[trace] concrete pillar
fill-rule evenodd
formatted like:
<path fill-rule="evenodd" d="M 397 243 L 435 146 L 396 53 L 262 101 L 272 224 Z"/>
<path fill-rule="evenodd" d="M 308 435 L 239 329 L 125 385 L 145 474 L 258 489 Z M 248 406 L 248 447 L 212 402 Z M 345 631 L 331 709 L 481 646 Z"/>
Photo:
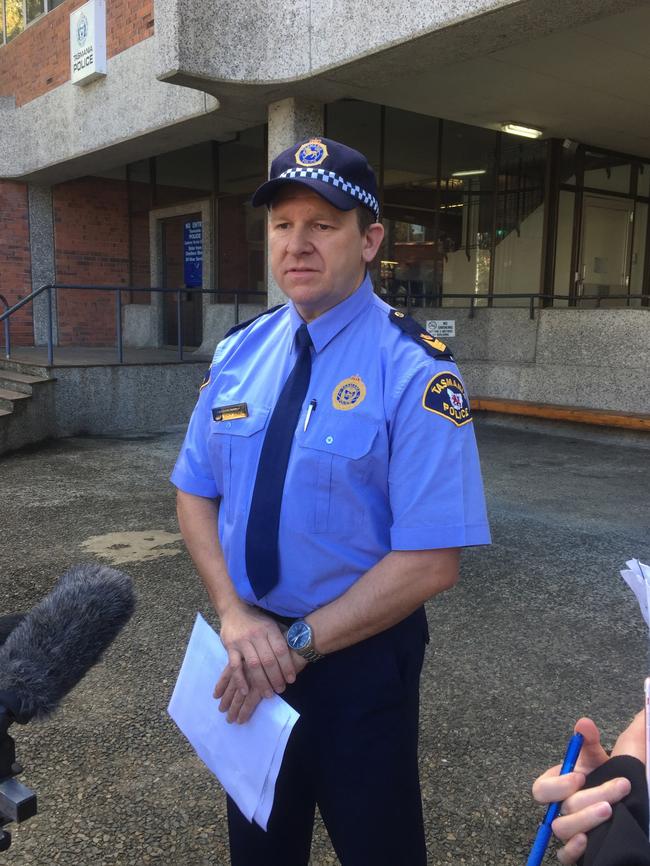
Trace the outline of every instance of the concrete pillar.
<path fill-rule="evenodd" d="M 52 192 L 51 186 L 29 183 L 28 190 L 31 266 L 31 279 L 32 291 L 47 283 L 54 283 L 56 279 L 54 231 Z M 48 300 L 46 292 L 33 301 L 33 325 L 35 345 L 46 345 L 48 332 Z M 56 292 L 52 292 L 53 344 L 58 342 L 57 304 Z"/>
<path fill-rule="evenodd" d="M 302 139 L 323 135 L 324 117 L 323 104 L 296 98 L 287 98 L 270 104 L 268 108 L 268 164 L 269 170 L 273 158 L 283 150 Z M 268 306 L 272 307 L 287 300 L 271 275 L 269 264 L 269 253 L 267 240 L 267 280 Z"/>

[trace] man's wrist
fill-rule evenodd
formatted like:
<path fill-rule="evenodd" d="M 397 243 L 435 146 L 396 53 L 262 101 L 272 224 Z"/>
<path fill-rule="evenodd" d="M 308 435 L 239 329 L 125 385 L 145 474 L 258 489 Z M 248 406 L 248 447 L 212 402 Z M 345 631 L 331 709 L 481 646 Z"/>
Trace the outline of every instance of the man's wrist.
<path fill-rule="evenodd" d="M 248 606 L 246 604 L 240 597 L 236 595 L 227 598 L 214 605 L 217 614 L 220 620 L 222 620 L 234 613 L 245 613 Z"/>

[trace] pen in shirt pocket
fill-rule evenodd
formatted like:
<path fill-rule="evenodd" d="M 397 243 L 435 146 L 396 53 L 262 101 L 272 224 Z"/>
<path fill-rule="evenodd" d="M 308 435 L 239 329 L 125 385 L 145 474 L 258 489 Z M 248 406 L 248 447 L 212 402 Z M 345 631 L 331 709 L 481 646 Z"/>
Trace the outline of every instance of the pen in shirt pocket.
<path fill-rule="evenodd" d="M 309 404 L 307 410 L 303 428 L 303 432 L 306 432 L 312 413 L 316 410 L 317 404 L 316 399 L 312 399 Z"/>

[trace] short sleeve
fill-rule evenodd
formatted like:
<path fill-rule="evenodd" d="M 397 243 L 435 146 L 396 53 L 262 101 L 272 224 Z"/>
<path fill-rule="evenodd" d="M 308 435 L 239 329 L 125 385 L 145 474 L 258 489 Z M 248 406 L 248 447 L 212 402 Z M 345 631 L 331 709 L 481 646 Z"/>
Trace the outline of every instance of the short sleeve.
<path fill-rule="evenodd" d="M 191 417 L 183 444 L 171 475 L 171 482 L 179 489 L 188 493 L 208 498 L 216 498 L 221 495 L 216 483 L 208 455 L 208 442 L 211 417 L 211 405 L 209 397 L 209 389 L 210 379 L 208 375 L 207 381 L 200 391 L 199 398 Z"/>
<path fill-rule="evenodd" d="M 393 520 L 391 531 L 391 545 L 394 550 L 434 549 L 489 544 L 490 540 L 478 454 L 470 408 L 458 369 L 451 361 L 437 361 L 422 366 L 412 377 L 404 389 L 392 418 L 390 433 L 389 492 Z"/>

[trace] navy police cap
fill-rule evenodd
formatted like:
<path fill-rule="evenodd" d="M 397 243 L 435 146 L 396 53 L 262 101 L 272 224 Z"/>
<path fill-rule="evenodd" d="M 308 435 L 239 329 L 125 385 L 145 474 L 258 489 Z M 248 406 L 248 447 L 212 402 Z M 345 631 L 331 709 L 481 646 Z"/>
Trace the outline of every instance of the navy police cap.
<path fill-rule="evenodd" d="M 257 206 L 270 203 L 280 187 L 288 183 L 299 183 L 311 189 L 339 210 L 350 210 L 360 205 L 367 207 L 378 221 L 379 205 L 375 175 L 366 158 L 358 151 L 343 144 L 327 138 L 312 138 L 296 144 L 279 154 L 272 162 L 269 180 L 258 188 L 252 198 L 252 205 Z"/>

